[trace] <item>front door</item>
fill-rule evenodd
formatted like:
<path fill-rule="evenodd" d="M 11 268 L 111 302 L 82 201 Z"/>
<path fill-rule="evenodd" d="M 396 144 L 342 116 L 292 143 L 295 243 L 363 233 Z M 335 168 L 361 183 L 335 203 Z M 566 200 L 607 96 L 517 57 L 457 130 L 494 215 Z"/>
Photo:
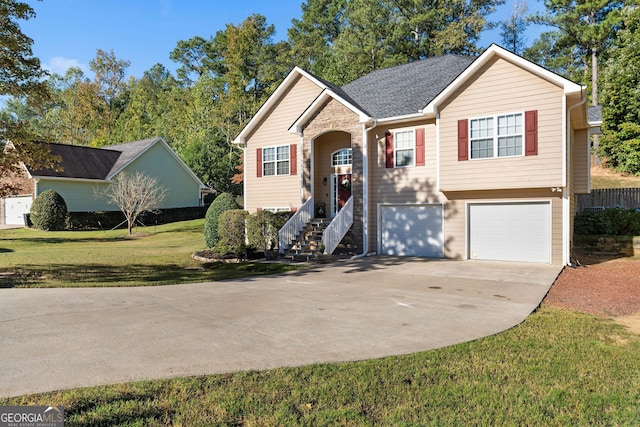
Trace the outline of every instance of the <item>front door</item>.
<path fill-rule="evenodd" d="M 331 190 L 332 194 L 331 213 L 334 218 L 338 211 L 341 209 L 351 196 L 351 186 L 352 174 L 332 174 L 332 186 Z"/>

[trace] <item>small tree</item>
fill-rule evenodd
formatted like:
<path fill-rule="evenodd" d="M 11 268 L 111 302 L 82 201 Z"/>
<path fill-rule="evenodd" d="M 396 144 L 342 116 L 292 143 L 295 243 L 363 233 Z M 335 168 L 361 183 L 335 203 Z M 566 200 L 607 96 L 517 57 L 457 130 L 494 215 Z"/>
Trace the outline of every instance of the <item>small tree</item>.
<path fill-rule="evenodd" d="M 34 201 L 30 210 L 30 217 L 32 222 L 36 228 L 47 231 L 64 230 L 67 214 L 67 206 L 62 196 L 53 190 L 49 189 L 40 194 Z"/>
<path fill-rule="evenodd" d="M 232 253 L 239 257 L 246 252 L 246 241 L 245 228 L 248 212 L 238 209 L 231 209 L 223 212 L 219 218 L 218 231 L 220 240 L 216 246 L 217 252 L 220 252 L 221 254 Z"/>
<path fill-rule="evenodd" d="M 96 196 L 103 198 L 110 204 L 116 205 L 124 213 L 128 226 L 128 233 L 132 235 L 132 229 L 136 220 L 142 213 L 155 210 L 160 207 L 166 196 L 166 189 L 159 184 L 157 179 L 141 172 L 137 172 L 131 175 L 124 172 L 116 177 L 105 189 L 95 191 Z"/>
<path fill-rule="evenodd" d="M 211 248 L 215 247 L 219 240 L 218 227 L 219 219 L 223 212 L 232 209 L 236 209 L 239 207 L 235 200 L 235 196 L 229 193 L 222 193 L 214 200 L 208 209 L 205 218 L 204 237 L 207 248 Z"/>
<path fill-rule="evenodd" d="M 276 220 L 276 216 L 273 212 L 263 210 L 251 215 L 247 218 L 247 236 L 249 244 L 264 252 L 265 258 L 268 251 L 275 247 L 278 235 L 278 229 L 275 224 Z"/>

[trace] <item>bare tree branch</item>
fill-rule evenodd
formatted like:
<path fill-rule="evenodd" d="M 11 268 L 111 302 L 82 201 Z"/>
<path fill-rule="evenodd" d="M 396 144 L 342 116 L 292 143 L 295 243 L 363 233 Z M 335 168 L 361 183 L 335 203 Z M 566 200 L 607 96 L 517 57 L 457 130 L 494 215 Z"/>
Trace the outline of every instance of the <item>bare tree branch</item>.
<path fill-rule="evenodd" d="M 124 172 L 116 177 L 109 186 L 103 189 L 94 189 L 95 196 L 104 199 L 110 204 L 116 205 L 124 214 L 128 224 L 128 232 L 132 235 L 132 229 L 136 220 L 142 213 L 152 211 L 158 208 L 162 203 L 166 197 L 166 189 L 159 184 L 157 179 L 141 172 L 137 172 L 131 175 Z"/>

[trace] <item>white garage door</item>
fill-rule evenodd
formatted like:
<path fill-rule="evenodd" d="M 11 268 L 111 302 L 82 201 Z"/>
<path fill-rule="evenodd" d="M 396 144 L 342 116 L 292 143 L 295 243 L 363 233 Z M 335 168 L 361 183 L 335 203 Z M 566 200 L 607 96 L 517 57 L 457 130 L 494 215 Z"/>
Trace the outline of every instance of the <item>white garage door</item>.
<path fill-rule="evenodd" d="M 381 222 L 380 226 L 381 234 L 381 253 L 385 255 L 431 257 L 440 258 L 444 257 L 443 244 L 443 210 L 442 205 L 393 205 L 381 206 L 380 216 Z"/>
<path fill-rule="evenodd" d="M 551 205 L 547 202 L 539 203 L 481 204 L 473 204 L 469 205 L 470 259 L 513 261 L 545 263 L 551 262 Z"/>
<path fill-rule="evenodd" d="M 24 214 L 30 212 L 32 201 L 32 196 L 22 196 L 20 197 L 11 197 L 3 199 L 3 204 L 4 224 L 20 225 L 24 225 Z"/>

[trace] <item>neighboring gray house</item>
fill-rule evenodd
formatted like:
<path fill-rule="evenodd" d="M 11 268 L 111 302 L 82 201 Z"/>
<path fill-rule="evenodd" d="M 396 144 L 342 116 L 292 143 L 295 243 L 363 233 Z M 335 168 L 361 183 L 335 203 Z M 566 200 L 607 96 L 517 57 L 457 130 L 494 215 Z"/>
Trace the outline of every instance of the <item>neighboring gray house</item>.
<path fill-rule="evenodd" d="M 63 144 L 50 144 L 52 154 L 60 157 L 63 169 L 60 173 L 52 170 L 35 170 L 25 166 L 25 173 L 23 177 L 23 195 L 2 199 L 2 222 L 6 224 L 24 224 L 23 214 L 29 212 L 32 201 L 45 190 L 52 189 L 63 197 L 70 212 L 87 212 L 114 211 L 118 208 L 95 196 L 95 190 L 106 186 L 121 173 L 134 173 L 139 171 L 156 178 L 167 191 L 167 196 L 160 209 L 202 206 L 203 194 L 209 190 L 161 137 L 153 138 L 100 148 Z"/>

